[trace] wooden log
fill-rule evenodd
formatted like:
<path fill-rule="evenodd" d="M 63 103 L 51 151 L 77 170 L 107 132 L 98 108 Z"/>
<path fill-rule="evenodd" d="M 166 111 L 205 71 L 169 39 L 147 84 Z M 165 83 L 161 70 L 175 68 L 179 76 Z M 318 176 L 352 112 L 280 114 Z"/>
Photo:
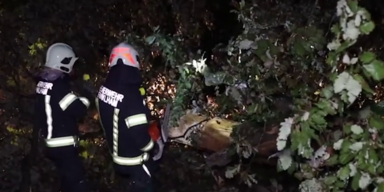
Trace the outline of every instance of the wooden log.
<path fill-rule="evenodd" d="M 219 151 L 226 148 L 231 144 L 231 140 L 230 135 L 232 131 L 233 126 L 239 123 L 219 118 L 210 119 L 206 116 L 195 114 L 190 113 L 185 115 L 181 117 L 178 123 L 178 127 L 171 127 L 168 131 L 170 140 L 176 142 L 188 145 L 199 148 L 207 149 L 213 151 Z"/>
<path fill-rule="evenodd" d="M 206 149 L 215 152 L 219 152 L 227 149 L 233 141 L 230 134 L 233 132 L 233 128 L 237 125 L 238 127 L 237 132 L 243 132 L 249 130 L 253 130 L 253 134 L 243 133 L 237 133 L 246 136 L 242 139 L 247 143 L 250 144 L 259 155 L 268 156 L 276 152 L 276 140 L 278 133 L 278 126 L 272 126 L 258 128 L 251 124 L 247 123 L 241 123 L 217 117 L 211 118 L 201 115 L 189 113 L 181 117 L 177 127 L 171 127 L 168 129 L 169 139 L 172 141 L 203 149 Z"/>

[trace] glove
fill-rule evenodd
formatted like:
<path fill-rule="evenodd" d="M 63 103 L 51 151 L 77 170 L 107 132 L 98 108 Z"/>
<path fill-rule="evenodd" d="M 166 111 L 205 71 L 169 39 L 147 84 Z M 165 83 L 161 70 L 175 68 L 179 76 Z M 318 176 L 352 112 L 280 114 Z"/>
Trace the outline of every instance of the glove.
<path fill-rule="evenodd" d="M 142 96 L 145 96 L 145 92 L 146 93 L 144 88 L 142 86 L 139 90 Z"/>

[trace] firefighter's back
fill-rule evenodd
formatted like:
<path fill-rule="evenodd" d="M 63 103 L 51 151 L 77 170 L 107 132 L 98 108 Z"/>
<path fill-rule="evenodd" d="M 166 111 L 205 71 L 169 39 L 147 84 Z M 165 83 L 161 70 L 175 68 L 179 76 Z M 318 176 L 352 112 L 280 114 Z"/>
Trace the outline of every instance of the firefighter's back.
<path fill-rule="evenodd" d="M 71 91 L 69 74 L 72 70 L 73 65 L 77 59 L 73 50 L 69 45 L 62 43 L 55 43 L 48 48 L 45 67 L 39 75 L 36 84 L 36 95 L 34 119 L 34 133 L 39 132 L 43 139 L 46 145 L 46 155 L 54 164 L 59 174 L 61 183 L 60 187 L 62 192 L 88 192 L 88 187 L 85 180 L 84 168 L 78 153 L 78 134 L 77 120 L 85 115 L 90 104 L 87 98 L 77 96 Z"/>
<path fill-rule="evenodd" d="M 48 139 L 69 136 L 77 135 L 78 133 L 76 118 L 73 117 L 63 111 L 60 106 L 60 102 L 67 94 L 71 93 L 70 86 L 69 82 L 64 79 L 60 78 L 52 82 L 41 79 L 37 82 L 36 91 L 37 95 L 35 105 L 35 114 L 41 129 L 41 133 L 43 137 Z"/>
<path fill-rule="evenodd" d="M 151 166 L 152 162 L 151 154 L 154 144 L 148 132 L 149 126 L 149 110 L 143 102 L 144 99 L 139 90 L 142 83 L 138 54 L 136 50 L 131 46 L 125 43 L 122 43 L 113 48 L 110 58 L 109 66 L 110 68 L 109 73 L 104 84 L 100 87 L 96 102 L 98 106 L 101 123 L 105 130 L 106 136 L 114 164 L 115 172 L 126 178 L 131 178 L 133 183 L 131 191 L 144 191 L 151 182 Z"/>
<path fill-rule="evenodd" d="M 98 101 L 100 118 L 108 143 L 112 144 L 117 141 L 118 145 L 108 145 L 112 154 L 124 157 L 135 157 L 143 154 L 136 142 L 141 136 L 145 142 L 149 136 L 147 130 L 135 129 L 129 129 L 126 124 L 126 118 L 133 115 L 145 114 L 147 120 L 149 118 L 147 113 L 148 109 L 143 104 L 143 100 L 138 89 L 131 89 L 126 87 L 123 89 L 110 84 L 107 82 L 101 86 L 97 97 Z M 145 135 L 141 133 L 145 131 Z"/>

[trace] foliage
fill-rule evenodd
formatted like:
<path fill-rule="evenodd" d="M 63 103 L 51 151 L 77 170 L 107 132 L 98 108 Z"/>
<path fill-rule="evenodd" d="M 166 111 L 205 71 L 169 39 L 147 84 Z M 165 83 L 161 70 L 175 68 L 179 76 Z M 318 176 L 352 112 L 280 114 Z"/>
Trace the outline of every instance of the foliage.
<path fill-rule="evenodd" d="M 285 115 L 285 120 L 280 125 L 276 146 L 279 152 L 272 156 L 278 157 L 278 171 L 286 170 L 302 181 L 299 187 L 300 191 L 341 191 L 373 188 L 376 192 L 383 190 L 382 167 L 382 144 L 379 136 L 384 125 L 381 117 L 366 108 L 356 115 L 356 105 L 376 94 L 371 86 L 384 78 L 384 63 L 378 59 L 374 52 L 362 50 L 354 53 L 353 48 L 360 35 L 368 35 L 376 28 L 368 11 L 358 5 L 357 0 L 340 0 L 337 4 L 337 14 L 338 20 L 330 29 L 333 35 L 332 40 L 326 45 L 328 31 L 323 31 L 322 22 L 330 22 L 332 13 L 325 13 L 323 19 L 318 22 L 312 20 L 302 23 L 306 15 L 315 20 L 317 15 L 316 10 L 303 6 L 294 7 L 281 4 L 272 6 L 280 11 L 290 12 L 282 24 L 279 19 L 271 24 L 267 18 L 277 18 L 273 13 L 267 13 L 258 5 L 250 5 L 242 0 L 237 6 L 238 19 L 243 23 L 244 33 L 233 39 L 225 50 L 228 55 L 228 63 L 217 73 L 235 80 L 230 83 L 223 80 L 216 84 L 205 83 L 206 86 L 221 84 L 227 84 L 231 91 L 237 91 L 235 98 L 245 97 L 236 102 L 239 112 L 233 118 L 244 121 L 264 122 L 280 118 Z M 233 137 L 237 154 L 249 159 L 252 153 L 257 155 L 257 151 L 251 150 L 255 147 L 249 134 L 255 133 L 255 127 L 244 127 L 234 130 Z M 277 93 L 291 96 L 295 101 L 290 115 L 280 114 L 268 104 L 268 100 L 274 100 Z M 249 165 L 239 164 L 228 167 L 225 175 L 228 179 L 238 175 L 247 184 L 257 183 L 254 172 L 249 170 Z M 212 75 L 204 59 L 191 61 L 196 72 L 201 74 L 206 81 Z M 178 83 L 178 92 L 190 91 L 189 83 L 181 77 Z M 234 86 L 236 81 L 245 82 L 246 88 Z M 222 103 L 217 103 L 220 109 L 228 105 L 229 99 Z M 176 100 L 176 107 L 185 107 L 185 102 L 180 106 Z M 200 70 L 198 65 L 203 65 L 205 70 Z M 317 1 L 311 7 L 317 7 Z M 280 25 L 280 30 L 276 29 Z"/>
<path fill-rule="evenodd" d="M 384 70 L 384 63 L 376 58 L 374 53 L 362 51 L 351 57 L 348 48 L 353 46 L 357 42 L 359 35 L 369 35 L 375 27 L 367 10 L 358 6 L 357 1 L 350 1 L 340 0 L 337 5 L 337 15 L 340 21 L 332 26 L 332 31 L 335 37 L 327 46 L 330 51 L 326 63 L 333 68 L 326 74 L 331 83 L 320 90 L 320 97 L 308 109 L 308 104 L 297 106 L 298 113 L 290 119 L 290 125 L 281 127 L 277 143 L 279 151 L 289 150 L 292 156 L 298 155 L 306 159 L 306 163 L 290 161 L 287 166 L 281 166 L 290 157 L 284 157 L 280 164 L 281 168 L 288 170 L 292 167 L 296 167 L 296 176 L 304 180 L 300 186 L 301 191 L 311 191 L 315 188 L 319 191 L 338 191 L 366 189 L 373 185 L 376 192 L 383 183 L 380 176 L 383 170 L 379 156 L 384 152 L 379 147 L 381 142 L 379 138 L 383 121 L 380 116 L 373 113 L 355 118 L 361 119 L 346 119 L 354 112 L 349 110 L 353 104 L 357 102 L 358 97 L 368 98 L 372 96 L 373 91 L 367 82 L 380 81 L 384 78 L 380 73 Z M 327 120 L 332 116 L 343 117 L 339 130 Z M 335 171 L 321 171 L 320 167 L 335 167 Z M 289 135 L 291 143 L 288 149 L 285 143 L 288 139 Z M 325 136 L 330 140 L 319 139 Z M 317 180 L 310 184 L 310 180 Z M 312 145 L 314 140 L 317 145 Z"/>
<path fill-rule="evenodd" d="M 257 91 L 261 102 L 255 102 L 248 114 L 261 117 L 255 121 L 277 117 L 275 112 L 259 106 L 265 104 L 266 97 L 276 92 L 288 94 L 294 97 L 295 102 L 293 114 L 280 124 L 279 134 L 277 140 L 278 170 L 287 170 L 303 182 L 298 188 L 302 191 L 339 191 L 365 189 L 373 187 L 376 192 L 382 190 L 383 180 L 380 176 L 382 172 L 382 145 L 379 136 L 384 125 L 381 117 L 373 113 L 363 116 L 355 117 L 352 105 L 358 103 L 358 98 L 371 98 L 374 92 L 370 86 L 374 81 L 381 81 L 384 77 L 384 63 L 376 58 L 374 53 L 367 51 L 359 51 L 356 57 L 347 51 L 357 42 L 359 35 L 369 35 L 375 27 L 370 15 L 367 10 L 358 6 L 357 1 L 352 0 L 348 1 L 340 0 L 337 5 L 337 15 L 340 21 L 332 26 L 331 30 L 335 38 L 327 45 L 328 51 L 324 50 L 325 44 L 324 32 L 313 24 L 301 26 L 294 22 L 288 22 L 283 25 L 286 29 L 278 34 L 290 33 L 288 40 L 284 43 L 279 43 L 283 36 L 277 37 L 272 32 L 260 33 L 263 29 L 257 22 L 257 12 L 251 12 L 257 6 L 246 6 L 243 0 L 239 5 L 239 19 L 243 21 L 245 31 L 231 45 L 227 54 L 235 56 L 230 64 L 237 66 L 231 69 L 232 74 L 237 68 L 242 70 L 234 73 L 246 77 L 250 92 Z M 252 171 L 244 176 L 244 170 L 239 163 L 234 167 L 228 167 L 226 174 L 228 178 L 241 173 L 241 179 L 249 185 L 254 181 Z M 238 135 L 235 138 L 238 153 L 246 158 L 251 156 L 243 151 L 253 147 Z M 336 117 L 342 122 L 338 125 L 331 121 Z M 316 91 L 318 82 L 321 82 L 319 91 L 315 95 L 311 94 Z M 243 119 L 250 120 L 249 115 Z M 239 51 L 233 54 L 235 50 Z"/>

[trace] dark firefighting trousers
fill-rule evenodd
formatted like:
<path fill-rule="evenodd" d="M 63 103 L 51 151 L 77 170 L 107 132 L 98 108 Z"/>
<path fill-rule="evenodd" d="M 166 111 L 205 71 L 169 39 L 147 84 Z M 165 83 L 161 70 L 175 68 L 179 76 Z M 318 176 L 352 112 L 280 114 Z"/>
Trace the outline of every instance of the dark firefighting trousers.
<path fill-rule="evenodd" d="M 85 170 L 82 162 L 78 152 L 78 148 L 72 145 L 73 146 L 55 147 L 47 147 L 46 152 L 47 150 L 47 156 L 54 164 L 57 170 L 60 177 L 61 185 L 61 192 L 88 192 L 89 190 L 86 183 L 85 178 Z"/>
<path fill-rule="evenodd" d="M 127 185 L 128 191 L 137 192 L 152 192 L 152 174 L 154 166 L 154 163 L 152 159 L 151 154 L 154 144 L 148 132 L 148 118 L 143 109 L 143 113 L 137 112 L 144 108 L 143 104 L 139 103 L 141 107 L 134 108 L 126 107 L 121 109 L 115 108 L 104 102 L 97 99 L 96 104 L 99 110 L 101 123 L 104 130 L 109 147 L 111 151 L 114 164 L 115 171 L 117 174 L 130 181 Z M 129 110 L 135 109 L 137 114 L 130 115 L 124 111 L 128 109 Z M 111 110 L 114 113 L 110 113 Z"/>
<path fill-rule="evenodd" d="M 154 163 L 152 159 L 149 159 L 149 160 L 141 165 L 131 166 L 124 166 L 116 164 L 114 164 L 115 172 L 126 180 L 129 181 L 129 185 L 127 188 L 128 191 L 137 192 L 152 192 L 153 190 L 152 178 L 153 167 Z"/>
<path fill-rule="evenodd" d="M 127 181 L 127 191 L 134 192 L 152 192 L 153 188 L 152 183 L 152 174 L 155 168 L 155 163 L 152 158 L 150 151 L 143 152 L 136 147 L 131 146 L 135 144 L 129 142 L 131 137 L 127 137 L 127 139 L 123 139 L 123 135 L 127 135 L 123 133 L 129 129 L 125 127 L 119 130 L 123 134 L 119 135 L 121 141 L 114 141 L 109 134 L 106 135 L 112 148 L 119 148 L 119 152 L 112 152 L 112 156 L 114 164 L 114 169 L 117 174 L 124 178 L 123 179 Z M 153 149 L 153 144 L 152 140 L 148 140 L 151 141 L 143 148 Z M 126 146 L 128 147 L 121 147 Z"/>

